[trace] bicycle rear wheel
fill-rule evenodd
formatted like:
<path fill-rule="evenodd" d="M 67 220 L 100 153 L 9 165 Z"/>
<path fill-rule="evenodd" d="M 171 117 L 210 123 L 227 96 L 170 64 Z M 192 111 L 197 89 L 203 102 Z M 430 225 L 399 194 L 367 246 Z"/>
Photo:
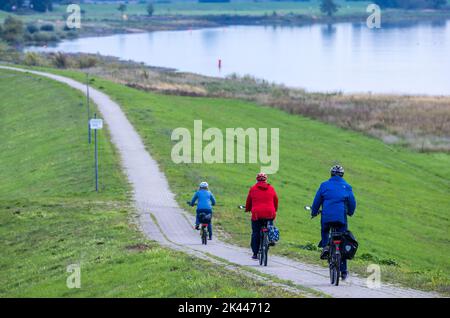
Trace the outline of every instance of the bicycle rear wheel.
<path fill-rule="evenodd" d="M 334 263 L 336 277 L 335 280 L 335 286 L 337 286 L 339 285 L 340 275 L 340 270 L 341 256 L 340 254 L 336 254 L 335 257 L 335 265 Z"/>
<path fill-rule="evenodd" d="M 330 283 L 333 285 L 337 286 L 339 285 L 340 271 L 340 256 L 341 255 L 337 254 L 332 256 L 331 257 L 329 261 L 330 279 Z"/>
<path fill-rule="evenodd" d="M 337 275 L 336 271 L 335 260 L 335 250 L 334 246 L 330 246 L 329 254 L 328 259 L 329 268 L 330 280 L 330 284 L 333 285 L 335 284 Z"/>
<path fill-rule="evenodd" d="M 259 251 L 258 255 L 259 261 L 260 266 L 262 266 L 264 262 L 264 236 L 262 232 L 260 235 L 260 244 Z"/>
<path fill-rule="evenodd" d="M 333 285 L 334 285 L 335 281 L 336 274 L 335 271 L 334 264 L 332 263 L 330 263 L 329 266 L 330 280 L 330 284 Z"/>
<path fill-rule="evenodd" d="M 264 266 L 267 266 L 268 260 L 268 251 L 269 247 L 268 242 L 268 236 L 266 233 L 264 236 L 264 242 L 263 246 L 264 246 L 263 252 L 264 256 Z"/>
<path fill-rule="evenodd" d="M 201 235 L 202 243 L 203 245 L 207 245 L 207 230 L 203 227 L 202 226 L 202 231 Z"/>

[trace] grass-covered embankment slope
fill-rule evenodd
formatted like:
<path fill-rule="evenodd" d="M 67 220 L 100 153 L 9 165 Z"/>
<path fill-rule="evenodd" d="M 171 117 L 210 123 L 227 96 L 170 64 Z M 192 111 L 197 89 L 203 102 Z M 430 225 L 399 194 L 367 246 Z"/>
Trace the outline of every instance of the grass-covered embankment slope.
<path fill-rule="evenodd" d="M 99 133 L 100 182 L 102 190 L 98 194 L 93 191 L 93 145 L 87 144 L 86 108 L 82 94 L 62 84 L 43 78 L 26 74 L 0 70 L 0 124 L 1 128 L 0 181 L 0 293 L 1 297 L 178 297 L 254 297 L 291 296 L 278 288 L 266 286 L 216 265 L 176 252 L 161 248 L 156 244 L 144 239 L 141 233 L 130 224 L 131 212 L 127 193 L 128 187 L 118 165 L 118 157 L 110 143 L 105 129 Z M 81 289 L 70 289 L 66 288 L 67 268 L 69 264 L 81 264 Z"/>
<path fill-rule="evenodd" d="M 351 228 L 361 243 L 357 258 L 351 263 L 351 270 L 364 273 L 368 264 L 374 263 L 382 265 L 382 280 L 400 282 L 413 287 L 448 292 L 450 279 L 450 256 L 445 252 L 449 245 L 450 205 L 450 155 L 438 153 L 425 154 L 412 152 L 398 147 L 390 147 L 373 138 L 266 107 L 233 99 L 203 98 L 168 96 L 144 92 L 96 78 L 92 83 L 119 102 L 168 177 L 172 188 L 177 193 L 180 204 L 189 198 L 200 180 L 207 180 L 221 205 L 215 209 L 216 224 L 224 228 L 234 242 L 248 246 L 250 229 L 248 216 L 234 208 L 243 203 L 260 165 L 251 164 L 173 164 L 170 156 L 173 143 L 170 139 L 173 128 L 186 127 L 192 131 L 194 119 L 202 119 L 204 128 L 217 127 L 224 131 L 225 127 L 271 127 L 280 128 L 280 171 L 269 178 L 281 197 L 278 223 L 281 233 L 281 240 L 274 252 L 309 261 L 317 261 L 318 253 L 315 247 L 319 237 L 319 220 L 310 220 L 309 215 L 303 211 L 303 206 L 310 203 L 320 183 L 328 177 L 328 169 L 337 160 L 346 167 L 346 178 L 353 186 L 358 203 L 356 214 L 350 221 Z M 84 78 L 82 73 L 50 70 L 80 80 Z"/>

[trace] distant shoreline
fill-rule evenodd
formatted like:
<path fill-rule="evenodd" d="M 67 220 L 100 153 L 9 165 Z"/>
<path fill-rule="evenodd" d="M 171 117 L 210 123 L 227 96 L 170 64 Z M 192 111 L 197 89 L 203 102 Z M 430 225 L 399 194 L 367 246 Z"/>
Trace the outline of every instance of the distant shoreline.
<path fill-rule="evenodd" d="M 150 17 L 142 16 L 131 16 L 125 24 L 118 20 L 103 21 L 104 26 L 102 27 L 88 21 L 79 33 L 79 37 L 102 36 L 125 33 L 139 33 L 143 32 L 193 30 L 198 29 L 231 26 L 298 26 L 302 26 L 318 24 L 355 23 L 365 23 L 369 14 L 331 17 L 323 16 L 313 16 L 297 14 L 280 14 L 275 16 L 269 15 L 254 16 L 252 15 L 210 15 L 192 16 L 176 15 L 172 16 L 168 15 L 163 15 Z M 450 19 L 450 10 L 430 11 L 424 11 L 416 11 L 406 12 L 389 11 L 382 15 L 382 24 L 408 24 L 422 22 L 444 22 Z"/>

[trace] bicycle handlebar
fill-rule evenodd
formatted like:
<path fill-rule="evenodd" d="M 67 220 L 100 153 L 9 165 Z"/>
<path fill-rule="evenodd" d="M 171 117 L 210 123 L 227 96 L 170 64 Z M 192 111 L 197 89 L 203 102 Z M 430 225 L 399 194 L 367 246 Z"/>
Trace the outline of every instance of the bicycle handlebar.
<path fill-rule="evenodd" d="M 309 206 L 304 206 L 304 209 L 307 211 L 311 212 L 312 210 L 313 209 Z M 311 219 L 315 218 L 316 216 L 322 213 L 322 212 L 320 209 L 316 215 L 311 215 Z"/>
<path fill-rule="evenodd" d="M 191 201 L 186 201 L 187 204 L 192 207 L 197 205 L 197 203 L 194 203 L 194 205 L 191 205 Z M 214 206 L 224 206 L 221 204 L 214 204 L 216 205 L 211 205 Z"/>

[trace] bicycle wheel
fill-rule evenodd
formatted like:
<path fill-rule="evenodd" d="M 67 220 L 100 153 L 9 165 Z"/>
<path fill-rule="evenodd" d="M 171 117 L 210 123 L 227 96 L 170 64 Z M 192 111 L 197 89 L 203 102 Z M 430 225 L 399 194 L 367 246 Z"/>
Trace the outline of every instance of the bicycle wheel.
<path fill-rule="evenodd" d="M 202 228 L 201 233 L 202 244 L 206 245 L 207 243 L 207 239 L 206 230 L 203 226 Z"/>
<path fill-rule="evenodd" d="M 268 236 L 266 233 L 264 236 L 264 266 L 267 266 L 268 260 L 268 251 L 269 249 Z"/>
<path fill-rule="evenodd" d="M 329 255 L 328 260 L 329 266 L 330 280 L 330 284 L 334 285 L 336 280 L 336 273 L 335 260 L 335 254 L 334 247 L 330 247 Z"/>
<path fill-rule="evenodd" d="M 334 264 L 332 263 L 329 264 L 330 280 L 330 284 L 334 285 L 335 281 L 336 274 L 335 273 Z"/>
<path fill-rule="evenodd" d="M 259 257 L 259 263 L 262 267 L 264 260 L 264 236 L 261 232 L 260 241 L 260 245 L 258 257 Z"/>
<path fill-rule="evenodd" d="M 334 264 L 336 276 L 335 281 L 335 286 L 338 286 L 339 284 L 340 274 L 340 270 L 341 256 L 340 254 L 336 254 L 335 259 L 335 264 Z"/>

